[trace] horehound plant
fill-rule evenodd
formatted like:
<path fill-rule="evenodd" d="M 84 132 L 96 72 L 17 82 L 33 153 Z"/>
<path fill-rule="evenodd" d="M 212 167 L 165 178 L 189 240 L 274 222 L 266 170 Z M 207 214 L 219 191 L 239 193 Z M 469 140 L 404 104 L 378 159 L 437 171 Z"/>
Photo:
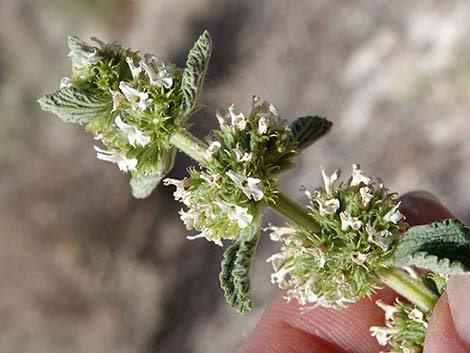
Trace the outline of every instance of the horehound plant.
<path fill-rule="evenodd" d="M 73 71 L 71 77 L 62 78 L 59 90 L 38 100 L 42 109 L 57 114 L 63 121 L 83 125 L 102 145 L 94 147 L 99 159 L 115 163 L 122 172 L 129 173 L 132 192 L 136 198 L 146 198 L 171 169 L 178 149 L 193 158 L 197 163 L 183 180 L 165 179 L 163 184 L 175 186 L 174 198 L 183 203 L 180 215 L 187 229 L 196 231 L 189 239 L 204 238 L 219 245 L 226 241 L 231 243 L 223 256 L 220 282 L 228 304 L 242 314 L 252 308 L 249 276 L 251 264 L 262 228 L 263 207 L 273 208 L 289 221 L 283 226 L 267 225 L 271 239 L 281 243 L 280 251 L 269 258 L 274 270 L 270 280 L 286 291 L 286 300 L 297 300 L 307 311 L 319 306 L 341 309 L 363 297 L 370 297 L 380 287 L 389 286 L 403 297 L 392 303 L 376 302 L 385 312 L 384 327 L 370 327 L 371 334 L 391 352 L 422 352 L 428 320 L 438 299 L 445 289 L 447 276 L 470 271 L 470 231 L 456 219 L 410 228 L 401 212 L 397 194 L 389 191 L 380 180 L 374 180 L 365 174 L 358 165 L 353 165 L 351 176 L 341 181 L 338 169 L 331 174 L 321 167 L 324 185 L 314 190 L 305 190 L 309 202 L 306 206 L 296 203 L 280 191 L 277 180 L 278 174 L 294 166 L 294 160 L 297 155 L 330 130 L 332 123 L 318 116 L 304 116 L 289 124 L 280 115 L 273 105 L 254 96 L 250 113 L 244 115 L 231 105 L 225 114 L 215 114 L 221 128 L 213 131 L 202 141 L 188 132 L 189 116 L 202 107 L 198 102 L 211 52 L 211 37 L 204 31 L 189 53 L 185 69 L 166 63 L 151 54 L 141 55 L 114 42 L 109 44 L 92 37 L 95 44 L 91 45 L 75 37 L 68 37 Z"/>

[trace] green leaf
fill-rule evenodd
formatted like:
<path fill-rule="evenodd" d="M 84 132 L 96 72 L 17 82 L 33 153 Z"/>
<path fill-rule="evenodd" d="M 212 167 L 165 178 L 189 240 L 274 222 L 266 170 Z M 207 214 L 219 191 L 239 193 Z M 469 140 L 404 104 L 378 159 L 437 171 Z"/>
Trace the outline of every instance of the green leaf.
<path fill-rule="evenodd" d="M 252 260 L 258 243 L 261 217 L 257 216 L 255 220 L 240 234 L 240 238 L 229 247 L 224 254 L 222 264 L 222 269 L 219 277 L 221 287 L 224 291 L 225 296 L 227 303 L 241 314 L 244 314 L 252 309 L 252 301 L 250 291 L 250 280 L 249 276 Z"/>
<path fill-rule="evenodd" d="M 408 266 L 412 265 L 441 274 L 456 274 L 470 271 L 470 229 L 466 228 L 461 222 L 455 219 L 449 219 L 442 222 L 433 223 L 429 225 L 423 225 L 410 228 L 400 240 L 394 255 L 394 264 L 401 266 Z"/>
<path fill-rule="evenodd" d="M 293 133 L 293 137 L 298 143 L 300 149 L 304 149 L 308 147 L 321 137 L 327 133 L 331 128 L 333 124 L 329 121 L 327 119 L 316 116 L 304 116 L 306 117 L 301 117 L 294 121 L 290 126 Z"/>
<path fill-rule="evenodd" d="M 54 93 L 44 96 L 38 100 L 42 110 L 51 112 L 57 115 L 63 122 L 72 123 L 85 124 L 94 119 L 110 113 L 112 108 L 112 99 L 109 97 L 103 97 L 88 94 L 84 91 L 73 87 L 67 87 L 59 90 Z"/>
<path fill-rule="evenodd" d="M 88 52 L 92 50 L 92 49 L 87 43 L 83 41 L 79 38 L 75 36 L 68 36 L 68 46 L 70 50 L 72 53 L 83 52 Z"/>
<path fill-rule="evenodd" d="M 196 103 L 202 93 L 202 89 L 204 80 L 211 54 L 212 48 L 212 40 L 210 35 L 206 30 L 198 39 L 189 53 L 182 79 L 182 87 L 185 104 L 185 112 L 188 114 L 197 109 Z"/>
<path fill-rule="evenodd" d="M 139 173 L 131 177 L 130 183 L 132 194 L 135 198 L 142 199 L 148 197 L 166 175 L 173 167 L 175 159 L 176 153 L 176 148 L 172 148 L 169 150 L 160 152 L 160 157 L 156 166 L 156 173 L 145 174 Z"/>

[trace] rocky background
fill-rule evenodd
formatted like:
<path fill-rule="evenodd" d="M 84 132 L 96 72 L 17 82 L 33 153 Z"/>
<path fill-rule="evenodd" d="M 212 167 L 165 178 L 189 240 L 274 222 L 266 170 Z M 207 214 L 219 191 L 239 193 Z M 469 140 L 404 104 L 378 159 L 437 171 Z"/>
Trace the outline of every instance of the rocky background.
<path fill-rule="evenodd" d="M 193 131 L 201 136 L 215 125 L 214 110 L 225 108 L 231 103 L 246 111 L 254 93 L 272 102 L 288 121 L 305 114 L 320 114 L 336 123 L 330 135 L 306 151 L 299 160 L 297 169 L 284 175 L 283 189 L 294 198 L 301 199 L 300 184 L 311 187 L 320 185 L 319 165 L 324 164 L 330 170 L 340 167 L 348 173 L 352 162 L 358 162 L 371 176 L 380 176 L 389 187 L 401 193 L 418 188 L 432 191 L 461 218 L 470 223 L 470 3 L 466 0 L 457 1 L 315 0 L 244 0 L 240 1 L 190 0 L 90 0 L 72 1 L 50 0 L 0 0 L 0 318 L 0 352 L 46 353 L 138 353 L 169 352 L 190 353 L 233 352 L 254 325 L 277 290 L 269 284 L 270 267 L 264 261 L 277 247 L 266 238 L 261 242 L 253 272 L 255 310 L 242 318 L 225 306 L 217 275 L 223 250 L 202 240 L 189 242 L 185 238 L 186 232 L 177 217 L 178 204 L 172 200 L 172 189 L 161 187 L 145 201 L 132 200 L 126 177 L 115 166 L 96 160 L 91 138 L 77 126 L 63 124 L 54 116 L 40 112 L 36 99 L 44 93 L 55 90 L 61 77 L 71 72 L 66 47 L 66 34 L 75 34 L 84 38 L 94 35 L 108 41 L 115 40 L 181 65 L 194 40 L 206 28 L 213 34 L 215 44 L 204 99 L 208 107 L 194 118 Z M 190 161 L 180 154 L 171 177 L 182 177 Z M 281 220 L 268 211 L 266 220 Z"/>

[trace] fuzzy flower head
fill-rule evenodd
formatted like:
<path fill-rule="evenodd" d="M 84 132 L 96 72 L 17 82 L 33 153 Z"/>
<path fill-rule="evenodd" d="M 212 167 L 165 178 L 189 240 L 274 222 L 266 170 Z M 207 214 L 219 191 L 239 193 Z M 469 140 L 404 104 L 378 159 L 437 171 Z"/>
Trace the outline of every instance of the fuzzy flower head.
<path fill-rule="evenodd" d="M 282 243 L 281 252 L 275 255 L 273 281 L 287 290 L 287 299 L 297 299 L 300 304 L 314 307 L 318 305 L 337 308 L 366 296 L 370 296 L 376 288 L 374 270 L 384 267 L 394 250 L 399 237 L 408 227 L 399 211 L 399 204 L 393 193 L 389 193 L 380 183 L 376 183 L 361 170 L 358 165 L 354 165 L 352 176 L 348 182 L 337 183 L 339 178 L 339 171 L 330 174 L 322 167 L 324 187 L 311 192 L 306 192 L 310 202 L 310 215 L 319 227 L 318 231 L 307 231 L 303 228 L 293 226 L 283 227 L 284 235 L 274 237 Z"/>
<path fill-rule="evenodd" d="M 385 326 L 374 326 L 370 328 L 371 335 L 375 337 L 381 346 L 387 346 L 390 348 L 389 353 L 419 353 L 423 352 L 424 342 L 426 331 L 428 325 L 429 317 L 413 305 L 403 303 L 398 300 L 392 305 L 386 304 L 380 300 L 375 303 L 385 311 Z"/>
<path fill-rule="evenodd" d="M 132 178 L 147 182 L 151 186 L 164 175 L 173 164 L 174 149 L 169 141 L 172 135 L 186 126 L 188 107 L 183 95 L 182 84 L 183 70 L 171 64 L 165 63 L 149 53 L 142 56 L 137 52 L 115 43 L 109 44 L 93 37 L 94 44 L 89 44 L 76 37 L 69 37 L 69 56 L 72 62 L 72 76 L 62 78 L 59 91 L 39 99 L 43 109 L 51 111 L 67 122 L 74 122 L 85 126 L 86 130 L 92 133 L 106 147 L 98 152 L 98 158 L 116 164 L 121 171 L 131 173 Z M 137 185 L 135 180 L 130 185 Z"/>
<path fill-rule="evenodd" d="M 224 239 L 236 240 L 243 229 L 249 226 L 258 213 L 262 203 L 274 200 L 277 192 L 276 177 L 277 173 L 292 166 L 292 159 L 298 152 L 289 127 L 279 116 L 274 106 L 254 96 L 251 112 L 246 114 L 237 111 L 233 105 L 230 106 L 226 115 L 217 114 L 222 130 L 213 131 L 207 142 L 207 147 L 201 154 L 204 159 L 200 164 L 200 170 L 190 169 L 189 183 L 183 188 L 178 186 L 175 195 L 187 208 L 181 211 L 182 219 L 189 230 L 193 229 L 199 232 L 200 237 L 208 239 L 219 244 Z"/>

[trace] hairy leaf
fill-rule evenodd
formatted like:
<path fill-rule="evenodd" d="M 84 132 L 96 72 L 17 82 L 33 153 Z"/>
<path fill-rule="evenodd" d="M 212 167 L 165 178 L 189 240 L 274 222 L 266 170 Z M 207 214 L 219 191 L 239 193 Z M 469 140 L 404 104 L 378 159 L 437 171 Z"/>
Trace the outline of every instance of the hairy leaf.
<path fill-rule="evenodd" d="M 321 137 L 327 133 L 331 128 L 333 124 L 329 121 L 327 119 L 316 116 L 304 116 L 306 117 L 301 117 L 294 121 L 290 126 L 292 130 L 294 139 L 298 142 L 300 149 L 304 149 L 308 147 Z"/>
<path fill-rule="evenodd" d="M 202 88 L 210 57 L 212 48 L 212 40 L 208 32 L 206 30 L 198 39 L 189 53 L 182 79 L 182 88 L 184 97 L 186 113 L 190 113 L 197 108 L 196 104 L 202 92 Z"/>
<path fill-rule="evenodd" d="M 91 48 L 87 43 L 83 41 L 79 38 L 75 36 L 68 36 L 68 46 L 71 52 L 75 53 L 76 52 L 80 52 L 84 51 L 87 52 L 91 50 Z"/>
<path fill-rule="evenodd" d="M 84 91 L 73 87 L 67 87 L 59 90 L 54 93 L 44 96 L 38 100 L 42 110 L 51 112 L 57 115 L 63 122 L 85 124 L 94 119 L 110 113 L 112 106 L 112 99 L 109 97 L 103 97 L 88 94 Z"/>
<path fill-rule="evenodd" d="M 401 266 L 408 266 L 413 265 L 442 274 L 456 274 L 470 271 L 470 229 L 466 228 L 461 222 L 455 219 L 449 219 L 442 222 L 438 222 L 427 225 L 423 225 L 410 228 L 404 235 L 400 241 L 394 254 L 394 264 Z"/>
<path fill-rule="evenodd" d="M 222 269 L 219 277 L 221 287 L 224 291 L 227 303 L 241 314 L 243 314 L 251 310 L 252 306 L 252 301 L 250 291 L 250 282 L 249 275 L 252 261 L 256 248 L 258 242 L 260 225 L 260 216 L 258 216 L 249 227 L 244 230 L 237 241 L 236 241 L 228 248 L 224 254 L 222 264 Z"/>

